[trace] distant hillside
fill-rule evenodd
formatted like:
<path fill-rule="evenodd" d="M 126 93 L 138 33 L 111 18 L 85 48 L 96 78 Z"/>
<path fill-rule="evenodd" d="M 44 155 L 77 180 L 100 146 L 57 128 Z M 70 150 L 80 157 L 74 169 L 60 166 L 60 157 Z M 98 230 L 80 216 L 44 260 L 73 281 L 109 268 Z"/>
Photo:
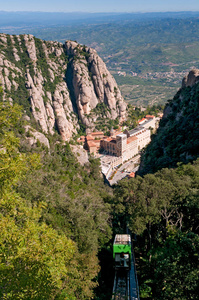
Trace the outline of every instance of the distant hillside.
<path fill-rule="evenodd" d="M 39 14 L 35 15 L 35 21 L 32 15 L 26 25 L 17 26 L 16 22 L 11 28 L 6 25 L 5 15 L 0 24 L 0 31 L 13 34 L 26 33 L 30 33 L 41 39 L 50 40 L 56 40 L 63 43 L 67 40 L 75 40 L 79 43 L 87 45 L 95 49 L 103 59 L 120 87 L 122 94 L 126 101 L 138 106 L 142 105 L 146 106 L 160 103 L 163 104 L 175 94 L 180 84 L 181 78 L 192 69 L 199 67 L 199 55 L 197 50 L 199 46 L 198 35 L 199 37 L 199 13 L 176 13 L 132 14 L 95 15 L 95 20 L 92 15 L 84 15 L 74 16 L 66 14 L 64 22 L 64 14 L 52 15 L 52 20 L 51 22 L 48 14 L 43 16 L 43 20 L 36 24 Z M 125 75 L 118 74 L 119 71 L 125 72 Z M 60 16 L 60 22 L 57 21 L 58 15 Z M 29 15 L 24 15 L 25 21 Z"/>
<path fill-rule="evenodd" d="M 178 162 L 187 163 L 196 159 L 199 155 L 199 70 L 192 70 L 183 80 L 182 87 L 174 97 L 173 100 L 169 100 L 165 108 L 163 118 L 160 123 L 160 126 L 146 150 L 143 156 L 140 171 L 139 169 L 139 174 L 153 173 L 160 169 L 167 167 L 176 167 Z"/>
<path fill-rule="evenodd" d="M 184 19 L 192 17 L 199 17 L 199 12 L 168 12 L 146 13 L 117 13 L 113 12 L 107 13 L 96 13 L 74 12 L 49 12 L 27 11 L 17 11 L 13 12 L 7 11 L 0 11 L 0 30 L 4 27 L 6 33 L 13 34 L 17 32 L 14 30 L 23 30 L 32 27 L 37 28 L 46 26 L 51 27 L 67 25 L 75 24 L 79 24 L 83 25 L 88 24 L 100 24 L 110 22 L 127 21 L 139 21 L 156 20 L 169 18 L 178 19 Z"/>

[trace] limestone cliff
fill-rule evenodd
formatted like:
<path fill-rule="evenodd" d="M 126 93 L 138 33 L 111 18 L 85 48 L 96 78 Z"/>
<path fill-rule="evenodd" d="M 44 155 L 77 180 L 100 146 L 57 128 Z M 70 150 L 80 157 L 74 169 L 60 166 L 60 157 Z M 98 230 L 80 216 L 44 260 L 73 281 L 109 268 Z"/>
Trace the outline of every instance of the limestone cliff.
<path fill-rule="evenodd" d="M 82 46 L 75 42 L 67 41 L 64 45 L 58 42 L 44 41 L 38 39 L 31 35 L 22 35 L 16 36 L 12 35 L 0 34 L 0 79 L 2 83 L 4 91 L 4 97 L 10 101 L 14 101 L 24 106 L 26 113 L 30 116 L 32 115 L 41 128 L 44 133 L 54 133 L 56 128 L 64 140 L 70 139 L 77 131 L 79 127 L 78 119 L 88 128 L 94 129 L 97 116 L 94 110 L 98 104 L 103 103 L 107 106 L 107 117 L 121 121 L 125 120 L 126 112 L 126 106 L 115 81 L 107 69 L 104 63 L 93 49 Z"/>

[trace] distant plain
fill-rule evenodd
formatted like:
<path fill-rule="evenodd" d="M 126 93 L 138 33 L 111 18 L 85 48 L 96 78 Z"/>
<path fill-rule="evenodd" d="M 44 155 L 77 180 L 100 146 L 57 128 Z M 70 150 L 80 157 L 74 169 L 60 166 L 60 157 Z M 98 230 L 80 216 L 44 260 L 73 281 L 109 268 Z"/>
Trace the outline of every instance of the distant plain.
<path fill-rule="evenodd" d="M 34 13 L 21 13 L 25 18 L 21 18 L 19 13 L 10 13 L 0 12 L 0 32 L 12 34 L 20 34 L 29 33 L 33 34 L 37 37 L 47 40 L 56 40 L 64 43 L 65 40 L 75 40 L 80 43 L 95 48 L 104 61 L 115 78 L 119 86 L 126 101 L 137 106 L 144 106 L 156 104 L 162 104 L 172 98 L 181 85 L 182 78 L 193 68 L 199 68 L 199 13 L 195 12 L 175 13 L 122 14 L 66 14 Z"/>

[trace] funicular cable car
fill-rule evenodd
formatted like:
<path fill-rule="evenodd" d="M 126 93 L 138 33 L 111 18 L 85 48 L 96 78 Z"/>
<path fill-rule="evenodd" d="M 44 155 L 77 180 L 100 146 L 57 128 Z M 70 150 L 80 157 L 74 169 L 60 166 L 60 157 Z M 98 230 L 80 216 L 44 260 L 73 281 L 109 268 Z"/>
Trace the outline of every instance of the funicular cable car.
<path fill-rule="evenodd" d="M 120 269 L 125 269 L 129 270 L 131 267 L 131 256 L 132 258 L 131 249 L 131 236 L 128 234 L 116 234 L 114 241 L 113 248 L 113 258 L 115 262 L 115 269 L 119 270 Z"/>

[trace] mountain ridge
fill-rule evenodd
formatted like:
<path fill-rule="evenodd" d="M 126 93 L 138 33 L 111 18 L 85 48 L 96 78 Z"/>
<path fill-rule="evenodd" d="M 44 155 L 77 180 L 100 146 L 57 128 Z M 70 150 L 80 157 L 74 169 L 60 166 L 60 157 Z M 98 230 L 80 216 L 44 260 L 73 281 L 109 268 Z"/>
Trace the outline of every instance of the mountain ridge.
<path fill-rule="evenodd" d="M 104 63 L 94 50 L 85 46 L 80 45 L 76 42 L 68 41 L 64 44 L 58 42 L 44 41 L 36 38 L 32 35 L 12 35 L 0 34 L 0 78 L 4 92 L 4 99 L 17 102 L 25 108 L 27 114 L 31 115 L 30 110 L 34 118 L 41 128 L 43 132 L 53 134 L 56 127 L 64 140 L 68 140 L 80 129 L 79 119 L 87 129 L 94 130 L 97 119 L 97 115 L 93 110 L 99 103 L 104 103 L 107 109 L 106 117 L 123 121 L 126 117 L 126 105 L 123 99 L 115 81 L 108 71 Z"/>
<path fill-rule="evenodd" d="M 192 162 L 198 158 L 199 154 L 199 142 L 198 138 L 199 134 L 199 118 L 198 114 L 199 106 L 199 69 L 195 69 L 190 71 L 188 75 L 183 78 L 181 87 L 172 100 L 168 101 L 165 107 L 163 117 L 160 122 L 159 127 L 155 135 L 152 136 L 152 141 L 143 153 L 141 165 L 138 174 L 143 175 L 149 173 L 153 173 L 163 168 L 175 168 L 180 163 L 187 164 L 188 162 Z"/>

